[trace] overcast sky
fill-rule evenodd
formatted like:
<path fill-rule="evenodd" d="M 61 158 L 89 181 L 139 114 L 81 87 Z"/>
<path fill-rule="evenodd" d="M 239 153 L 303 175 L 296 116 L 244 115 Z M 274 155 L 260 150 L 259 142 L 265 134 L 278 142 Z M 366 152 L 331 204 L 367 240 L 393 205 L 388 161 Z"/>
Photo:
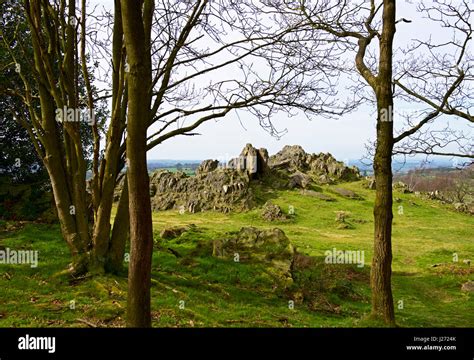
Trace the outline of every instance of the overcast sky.
<path fill-rule="evenodd" d="M 374 110 L 368 106 L 364 106 L 357 111 L 335 120 L 316 118 L 310 121 L 303 115 L 290 118 L 282 114 L 271 120 L 279 131 L 286 129 L 287 133 L 279 139 L 274 138 L 259 126 L 258 121 L 246 112 L 239 113 L 233 112 L 217 121 L 211 121 L 199 127 L 197 131 L 202 135 L 193 137 L 183 136 L 170 139 L 156 147 L 148 153 L 148 160 L 161 159 L 198 160 L 212 158 L 226 158 L 238 155 L 246 143 L 250 143 L 257 147 L 267 148 L 270 154 L 276 153 L 285 145 L 299 144 L 308 152 L 330 152 L 340 160 L 349 159 L 358 159 L 365 154 L 364 144 L 375 136 L 375 119 Z M 404 17 L 414 20 L 411 24 L 400 24 L 397 29 L 395 46 L 405 44 L 414 37 L 425 37 L 432 33 L 434 38 L 441 38 L 445 35 L 441 29 L 420 18 L 415 9 L 416 0 L 397 1 L 397 18 Z M 94 0 L 90 3 L 99 3 L 112 10 L 113 0 Z M 397 114 L 393 120 L 397 123 Z"/>

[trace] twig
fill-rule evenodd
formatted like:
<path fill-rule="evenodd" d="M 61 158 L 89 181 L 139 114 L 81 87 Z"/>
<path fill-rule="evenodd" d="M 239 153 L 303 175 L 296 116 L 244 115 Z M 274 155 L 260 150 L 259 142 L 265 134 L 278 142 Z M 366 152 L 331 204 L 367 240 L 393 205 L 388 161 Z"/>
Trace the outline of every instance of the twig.
<path fill-rule="evenodd" d="M 75 320 L 82 323 L 83 323 L 93 328 L 97 328 L 98 326 L 95 324 L 87 320 L 78 318 L 78 319 Z"/>

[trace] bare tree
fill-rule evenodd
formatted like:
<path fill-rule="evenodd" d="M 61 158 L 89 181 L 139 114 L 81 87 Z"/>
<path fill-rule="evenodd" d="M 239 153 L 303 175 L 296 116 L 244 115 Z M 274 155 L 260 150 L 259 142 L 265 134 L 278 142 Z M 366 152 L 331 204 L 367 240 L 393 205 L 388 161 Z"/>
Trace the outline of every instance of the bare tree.
<path fill-rule="evenodd" d="M 269 3 L 273 10 L 289 23 L 303 19 L 306 25 L 300 28 L 302 32 L 313 30 L 313 41 L 317 43 L 322 38 L 337 44 L 337 48 L 354 55 L 355 68 L 367 86 L 373 91 L 367 96 L 375 100 L 377 111 L 377 138 L 373 163 L 376 183 L 376 198 L 374 208 L 374 252 L 371 271 L 372 305 L 372 315 L 392 325 L 395 319 L 391 283 L 391 272 L 392 250 L 391 246 L 392 214 L 392 171 L 391 166 L 393 142 L 393 124 L 392 120 L 393 108 L 392 66 L 393 56 L 393 41 L 396 29 L 396 0 L 385 0 L 377 5 L 375 0 L 368 1 L 312 1 L 301 0 L 293 2 L 280 1 Z M 350 73 L 352 69 L 346 65 L 334 64 L 342 71 Z M 369 47 L 375 43 L 378 45 L 377 54 L 369 53 Z M 358 94 L 360 98 L 356 104 L 364 100 L 363 94 Z M 299 43 L 302 48 L 306 43 Z"/>
<path fill-rule="evenodd" d="M 353 78 L 354 69 L 350 65 L 334 62 L 334 66 L 354 80 L 356 84 L 350 88 L 356 97 L 354 105 L 367 101 L 377 108 L 376 142 L 371 146 L 376 183 L 376 197 L 374 209 L 374 252 L 371 271 L 372 305 L 372 315 L 394 325 L 395 319 L 391 286 L 391 271 L 392 251 L 391 247 L 392 211 L 392 154 L 440 154 L 472 157 L 472 142 L 465 132 L 448 126 L 441 131 L 425 130 L 424 126 L 440 115 L 449 115 L 472 122 L 469 110 L 472 106 L 472 91 L 469 83 L 472 79 L 472 54 L 468 49 L 472 35 L 469 4 L 465 1 L 460 8 L 445 1 L 436 1 L 440 7 L 420 5 L 419 12 L 427 14 L 429 20 L 437 22 L 445 28 L 457 30 L 463 36 L 457 36 L 450 42 L 441 45 L 420 40 L 400 57 L 395 51 L 393 43 L 397 26 L 410 24 L 411 20 L 402 18 L 397 20 L 395 0 L 345 1 L 321 1 L 299 0 L 295 1 L 272 1 L 267 3 L 267 13 L 273 14 L 283 25 L 305 20 L 299 27 L 301 35 L 309 32 L 313 35 L 312 44 L 319 44 L 323 38 L 326 44 L 331 41 L 337 44 L 336 49 L 342 49 L 347 54 L 353 56 L 355 68 L 360 77 Z M 398 95 L 401 99 L 422 103 L 427 106 L 417 122 L 412 114 L 406 117 L 408 121 L 398 135 L 394 137 L 394 101 Z M 425 47 L 424 52 L 433 55 L 425 61 L 419 61 L 420 55 L 414 59 L 413 54 Z M 458 151 L 453 153 L 441 151 L 454 144 L 458 145 Z M 304 48 L 311 39 L 299 42 L 300 48 Z M 454 47 L 454 55 L 448 55 Z"/>
<path fill-rule="evenodd" d="M 71 270 L 73 275 L 80 275 L 87 271 L 100 272 L 105 270 L 120 271 L 123 262 L 124 244 L 127 235 L 127 214 L 125 206 L 119 206 L 116 218 L 117 228 L 110 237 L 110 215 L 113 193 L 120 166 L 120 146 L 125 124 L 123 84 L 124 80 L 122 45 L 120 22 L 116 22 L 116 51 L 112 60 L 116 65 L 112 77 L 116 85 L 112 100 L 114 106 L 105 139 L 105 156 L 100 157 L 100 133 L 103 127 L 97 112 L 101 98 L 97 89 L 92 83 L 93 79 L 88 62 L 89 57 L 86 53 L 87 34 L 86 17 L 86 2 L 82 0 L 80 9 L 76 9 L 75 1 L 34 2 L 24 1 L 22 7 L 29 27 L 34 55 L 33 61 L 27 61 L 28 66 L 19 66 L 18 58 L 26 55 L 27 44 L 21 42 L 25 39 L 3 37 L 3 46 L 9 52 L 24 87 L 16 87 L 1 90 L 8 95 L 19 97 L 30 112 L 25 116 L 15 109 L 18 119 L 27 130 L 33 143 L 49 174 L 63 237 L 69 245 L 73 258 Z M 88 168 L 87 154 L 81 143 L 85 134 L 84 129 L 89 127 L 91 131 L 93 143 L 91 192 L 92 202 L 87 197 L 86 172 Z M 90 215 L 91 209 L 93 213 L 92 220 Z"/>

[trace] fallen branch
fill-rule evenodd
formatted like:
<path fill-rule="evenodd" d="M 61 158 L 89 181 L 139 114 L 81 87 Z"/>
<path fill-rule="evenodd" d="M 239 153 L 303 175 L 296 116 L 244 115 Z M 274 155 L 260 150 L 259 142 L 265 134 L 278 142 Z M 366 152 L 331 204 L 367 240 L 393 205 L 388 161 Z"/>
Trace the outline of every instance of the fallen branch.
<path fill-rule="evenodd" d="M 76 321 L 83 323 L 93 328 L 97 328 L 98 326 L 95 324 L 89 321 L 84 319 L 78 319 L 80 318 L 76 319 Z"/>

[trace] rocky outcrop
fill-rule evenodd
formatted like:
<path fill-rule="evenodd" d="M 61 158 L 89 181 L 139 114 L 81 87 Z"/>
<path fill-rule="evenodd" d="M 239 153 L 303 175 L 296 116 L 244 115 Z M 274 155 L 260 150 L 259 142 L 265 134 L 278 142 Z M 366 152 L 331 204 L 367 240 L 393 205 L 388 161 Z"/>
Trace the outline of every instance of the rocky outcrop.
<path fill-rule="evenodd" d="M 159 171 L 153 174 L 150 180 L 151 188 L 154 195 L 152 198 L 152 208 L 154 211 L 175 209 L 183 213 L 186 212 L 195 213 L 204 210 L 213 210 L 223 212 L 228 212 L 232 210 L 242 211 L 251 209 L 255 205 L 251 189 L 249 176 L 246 172 L 242 172 L 232 169 L 216 169 L 209 172 L 202 171 L 195 176 L 189 176 L 181 172 L 174 173 L 167 171 Z"/>
<path fill-rule="evenodd" d="M 343 162 L 337 161 L 330 153 L 310 154 L 306 153 L 302 147 L 298 145 L 290 146 L 286 145 L 281 151 L 269 158 L 269 168 L 277 170 L 283 170 L 292 174 L 298 173 L 302 173 L 311 177 L 315 183 L 321 184 L 332 183 L 339 181 L 354 181 L 360 178 L 359 170 L 355 167 L 347 167 Z"/>
<path fill-rule="evenodd" d="M 247 144 L 241 152 L 238 158 L 231 159 L 226 167 L 242 171 L 247 171 L 253 178 L 267 174 L 269 172 L 268 161 L 269 158 L 267 150 L 263 148 L 259 149 L 254 148 L 251 144 Z"/>
<path fill-rule="evenodd" d="M 187 212 L 195 213 L 206 210 L 213 210 L 223 212 L 248 210 L 257 205 L 252 189 L 254 181 L 274 189 L 305 189 L 309 191 L 317 184 L 324 184 L 359 179 L 359 173 L 357 168 L 349 168 L 329 154 L 307 154 L 301 146 L 285 146 L 280 152 L 270 157 L 266 149 L 257 149 L 248 143 L 237 158 L 232 159 L 226 164 L 220 164 L 218 160 L 205 160 L 199 165 L 195 176 L 189 176 L 182 172 L 173 172 L 162 170 L 153 173 L 150 179 L 150 194 L 152 198 L 152 207 L 154 211 L 175 209 L 182 213 Z M 119 200 L 120 186 L 116 190 L 115 200 Z M 332 199 L 320 197 L 324 200 L 329 201 Z"/>

